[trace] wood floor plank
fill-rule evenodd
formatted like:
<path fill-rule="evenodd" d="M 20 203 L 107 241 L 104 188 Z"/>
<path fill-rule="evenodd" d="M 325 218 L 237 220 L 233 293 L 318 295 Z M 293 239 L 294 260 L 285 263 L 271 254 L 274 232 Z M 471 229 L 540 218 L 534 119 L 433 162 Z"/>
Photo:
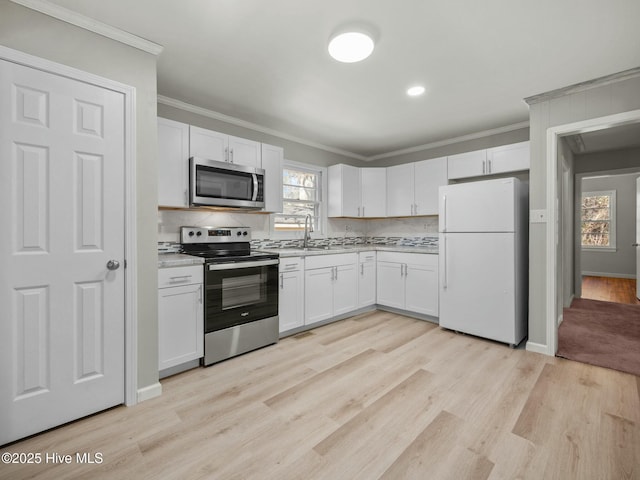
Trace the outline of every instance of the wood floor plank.
<path fill-rule="evenodd" d="M 420 480 L 426 478 L 443 478 L 443 475 L 449 478 L 459 478 L 479 480 L 487 479 L 493 467 L 493 463 L 486 458 L 458 446 L 458 438 L 464 428 L 465 421 L 446 411 L 441 411 L 436 417 L 418 436 L 383 474 L 380 480 Z"/>
<path fill-rule="evenodd" d="M 144 479 L 328 479 L 429 478 L 532 479 L 640 479 L 640 377 L 510 348 L 500 344 L 448 331 L 428 323 L 386 312 L 373 312 L 315 329 L 305 336 L 283 338 L 278 344 L 205 368 L 199 368 L 162 380 L 163 395 L 132 407 L 118 407 L 2 448 L 0 452 L 56 452 L 62 454 L 100 451 L 105 457 L 102 465 L 0 465 L 0 480 L 65 478 Z"/>

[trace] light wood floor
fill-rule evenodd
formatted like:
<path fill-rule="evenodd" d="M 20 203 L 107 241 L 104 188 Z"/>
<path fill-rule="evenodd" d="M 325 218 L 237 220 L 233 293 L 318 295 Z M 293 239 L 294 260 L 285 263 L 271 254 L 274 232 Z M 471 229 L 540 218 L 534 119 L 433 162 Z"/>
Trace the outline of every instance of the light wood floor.
<path fill-rule="evenodd" d="M 628 304 L 638 305 L 640 302 L 636 296 L 636 279 L 616 278 L 592 276 L 582 276 L 582 298 Z"/>
<path fill-rule="evenodd" d="M 163 380 L 163 396 L 130 408 L 119 407 L 4 448 L 3 452 L 103 453 L 102 465 L 0 465 L 1 479 L 43 478 L 184 479 L 346 479 L 537 479 L 640 479 L 640 377 L 534 353 L 447 331 L 432 324 L 384 312 L 373 312 L 282 340 L 279 344 L 203 369 L 197 369 Z"/>

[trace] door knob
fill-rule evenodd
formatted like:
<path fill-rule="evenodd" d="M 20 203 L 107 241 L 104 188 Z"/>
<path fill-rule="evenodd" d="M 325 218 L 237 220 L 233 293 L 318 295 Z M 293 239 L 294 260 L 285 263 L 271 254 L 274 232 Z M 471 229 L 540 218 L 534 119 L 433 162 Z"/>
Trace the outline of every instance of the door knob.
<path fill-rule="evenodd" d="M 119 268 L 120 264 L 120 262 L 116 260 L 109 260 L 106 265 L 109 270 L 116 270 Z"/>
<path fill-rule="evenodd" d="M 632 246 L 635 247 L 640 246 L 640 243 L 633 243 Z"/>

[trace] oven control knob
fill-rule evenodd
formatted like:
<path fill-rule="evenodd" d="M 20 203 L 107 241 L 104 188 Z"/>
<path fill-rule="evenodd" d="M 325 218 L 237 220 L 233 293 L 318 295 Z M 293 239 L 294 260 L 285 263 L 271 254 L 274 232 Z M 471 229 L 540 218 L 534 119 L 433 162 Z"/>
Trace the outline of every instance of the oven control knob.
<path fill-rule="evenodd" d="M 237 236 L 241 236 L 242 234 L 239 230 L 237 233 Z"/>
<path fill-rule="evenodd" d="M 246 232 L 245 230 L 243 233 L 243 236 L 247 236 L 248 234 L 247 230 Z"/>
<path fill-rule="evenodd" d="M 193 231 L 189 231 L 188 235 L 191 237 L 194 236 L 194 232 Z"/>
<path fill-rule="evenodd" d="M 196 237 L 197 235 L 198 237 L 202 235 L 202 233 L 203 232 L 199 231 L 196 233 Z"/>

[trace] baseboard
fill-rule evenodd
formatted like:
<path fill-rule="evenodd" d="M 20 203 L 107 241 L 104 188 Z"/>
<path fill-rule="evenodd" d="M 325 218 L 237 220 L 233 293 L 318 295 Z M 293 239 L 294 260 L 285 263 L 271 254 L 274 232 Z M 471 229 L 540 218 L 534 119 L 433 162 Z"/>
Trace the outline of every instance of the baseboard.
<path fill-rule="evenodd" d="M 162 393 L 162 386 L 158 381 L 157 383 L 141 388 L 137 390 L 137 400 L 139 403 L 160 396 Z"/>
<path fill-rule="evenodd" d="M 430 322 L 432 323 L 439 324 L 439 318 L 429 315 L 413 312 L 377 304 L 377 309 L 380 310 L 417 319 Z"/>
<path fill-rule="evenodd" d="M 635 279 L 637 278 L 636 274 L 623 274 L 619 273 L 597 272 L 590 272 L 585 271 L 581 272 L 581 276 L 594 276 L 599 277 L 618 278 Z"/>
<path fill-rule="evenodd" d="M 547 345 L 543 344 L 535 343 L 536 342 L 527 341 L 526 344 L 526 350 L 529 351 L 546 355 L 551 356 L 555 356 L 549 353 Z"/>

